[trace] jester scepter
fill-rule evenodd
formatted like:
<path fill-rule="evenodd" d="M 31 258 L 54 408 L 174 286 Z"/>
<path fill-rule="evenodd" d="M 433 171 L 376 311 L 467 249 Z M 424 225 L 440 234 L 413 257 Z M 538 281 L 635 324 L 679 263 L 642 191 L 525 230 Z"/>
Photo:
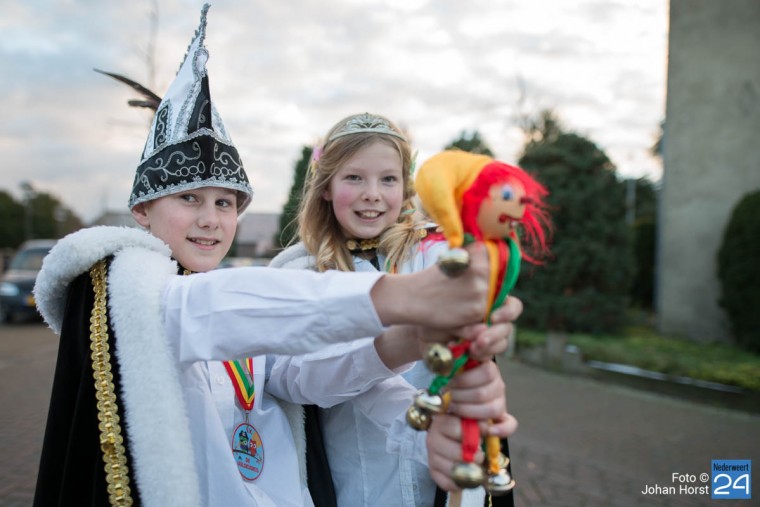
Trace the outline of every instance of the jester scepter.
<path fill-rule="evenodd" d="M 416 176 L 415 187 L 424 209 L 441 228 L 450 250 L 439 259 L 439 265 L 447 275 L 456 276 L 466 268 L 469 262 L 467 252 L 462 247 L 473 241 L 482 241 L 487 248 L 490 266 L 489 309 L 483 320 L 490 325 L 490 313 L 503 304 L 516 282 L 519 273 L 521 258 L 534 263 L 546 252 L 546 235 L 549 228 L 549 218 L 544 201 L 548 191 L 523 170 L 485 156 L 461 151 L 445 151 L 434 156 L 421 166 Z M 501 454 L 499 437 L 489 436 L 486 440 L 487 470 L 474 463 L 474 456 L 480 444 L 479 428 L 476 421 L 462 418 L 462 461 L 452 469 L 452 478 L 460 487 L 471 488 L 483 485 L 491 495 L 505 494 L 516 484 L 506 470 L 508 460 Z M 407 414 L 407 421 L 417 429 L 427 429 L 432 415 L 446 410 L 447 401 L 443 388 L 458 371 L 476 366 L 478 362 L 468 357 L 468 342 L 459 342 L 448 347 L 432 345 L 424 362 L 436 376 L 427 391 L 420 391 Z M 523 253 L 520 242 L 525 244 L 527 252 Z"/>

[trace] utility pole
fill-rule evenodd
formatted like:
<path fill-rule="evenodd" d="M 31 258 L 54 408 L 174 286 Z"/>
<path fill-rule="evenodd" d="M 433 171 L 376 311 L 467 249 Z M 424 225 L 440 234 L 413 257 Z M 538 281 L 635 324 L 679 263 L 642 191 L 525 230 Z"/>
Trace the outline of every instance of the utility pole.
<path fill-rule="evenodd" d="M 32 201 L 36 192 L 29 181 L 24 181 L 20 183 L 24 198 L 25 210 L 25 220 L 24 224 L 25 234 L 25 240 L 29 240 L 33 238 L 33 228 Z"/>

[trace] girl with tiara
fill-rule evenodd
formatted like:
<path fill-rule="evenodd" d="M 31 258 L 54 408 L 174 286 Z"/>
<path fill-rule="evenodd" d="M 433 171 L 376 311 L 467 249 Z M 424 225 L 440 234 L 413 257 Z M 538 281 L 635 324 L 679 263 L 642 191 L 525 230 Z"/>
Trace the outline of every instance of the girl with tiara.
<path fill-rule="evenodd" d="M 412 175 L 414 163 L 409 143 L 404 133 L 388 119 L 378 115 L 363 113 L 344 118 L 331 128 L 321 145 L 315 148 L 297 220 L 299 241 L 274 258 L 270 266 L 294 269 L 308 269 L 320 272 L 331 270 L 366 272 L 414 273 L 432 265 L 447 248 L 442 236 L 415 208 Z M 407 367 L 402 376 L 386 379 L 361 394 L 329 408 L 307 407 L 307 426 L 316 418 L 321 429 L 338 505 L 342 507 L 381 505 L 417 506 L 443 505 L 446 499 L 431 478 L 424 443 L 425 433 L 412 430 L 405 422 L 405 413 L 417 390 L 428 386 L 433 376 L 421 361 Z M 505 337 L 510 329 L 507 322 L 519 314 L 522 303 L 511 297 L 504 306 L 492 315 L 493 326 L 487 329 L 478 328 L 484 343 Z M 335 346 L 316 354 L 286 360 L 319 370 L 326 357 L 344 354 L 356 347 L 357 343 L 347 346 Z M 483 487 L 463 492 L 464 505 L 483 505 L 485 500 Z M 472 356 L 490 360 L 492 352 L 475 340 L 471 350 Z M 479 368 L 501 379 L 493 361 L 485 360 Z M 418 361 L 424 352 L 408 347 L 406 361 Z M 494 500 L 493 505 L 512 505 L 512 494 Z M 514 421 L 505 411 L 497 422 L 513 425 Z M 418 328 L 398 328 L 399 335 L 419 333 Z M 310 449 L 309 459 L 318 460 L 318 449 Z M 450 409 L 462 411 L 454 401 Z M 458 380 L 455 376 L 450 387 L 456 388 Z"/>

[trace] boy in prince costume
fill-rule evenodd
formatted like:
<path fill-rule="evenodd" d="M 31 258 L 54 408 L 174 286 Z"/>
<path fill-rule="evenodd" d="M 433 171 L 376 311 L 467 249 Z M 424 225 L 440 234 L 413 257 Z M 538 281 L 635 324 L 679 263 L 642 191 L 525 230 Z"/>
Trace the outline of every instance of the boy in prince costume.
<path fill-rule="evenodd" d="M 546 189 L 521 169 L 484 156 L 461 151 L 445 151 L 431 158 L 420 167 L 414 184 L 425 210 L 442 228 L 452 251 L 441 259 L 441 269 L 455 277 L 467 264 L 467 254 L 460 248 L 473 241 L 484 241 L 489 253 L 490 268 L 489 311 L 485 321 L 490 322 L 490 313 L 504 302 L 518 278 L 521 256 L 530 262 L 536 262 L 534 255 L 544 254 L 546 250 L 545 230 L 550 226 L 543 199 L 547 194 Z M 487 468 L 485 472 L 472 461 L 479 444 L 479 431 L 475 421 L 462 418 L 462 462 L 452 466 L 452 479 L 459 486 L 469 488 L 483 485 L 494 495 L 503 494 L 514 488 L 514 482 L 506 470 L 507 460 L 499 459 L 499 441 L 489 436 L 487 442 Z M 471 368 L 477 363 L 467 357 L 467 343 L 454 345 L 449 351 L 439 346 L 431 346 L 427 363 L 438 375 L 427 392 L 419 393 L 409 411 L 409 423 L 419 429 L 427 429 L 431 414 L 445 411 L 445 397 L 440 390 L 460 368 Z M 517 225 L 522 225 L 524 237 L 532 253 L 524 256 L 521 251 Z"/>

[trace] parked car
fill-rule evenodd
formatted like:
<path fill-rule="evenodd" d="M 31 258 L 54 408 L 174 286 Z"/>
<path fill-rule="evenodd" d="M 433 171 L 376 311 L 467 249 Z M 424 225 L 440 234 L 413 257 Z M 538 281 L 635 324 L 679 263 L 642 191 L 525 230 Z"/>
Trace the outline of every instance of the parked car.
<path fill-rule="evenodd" d="M 10 321 L 17 318 L 39 317 L 32 291 L 38 274 L 41 268 L 43 259 L 55 244 L 56 240 L 41 239 L 24 242 L 11 260 L 7 270 L 2 275 L 0 279 L 0 322 Z"/>

